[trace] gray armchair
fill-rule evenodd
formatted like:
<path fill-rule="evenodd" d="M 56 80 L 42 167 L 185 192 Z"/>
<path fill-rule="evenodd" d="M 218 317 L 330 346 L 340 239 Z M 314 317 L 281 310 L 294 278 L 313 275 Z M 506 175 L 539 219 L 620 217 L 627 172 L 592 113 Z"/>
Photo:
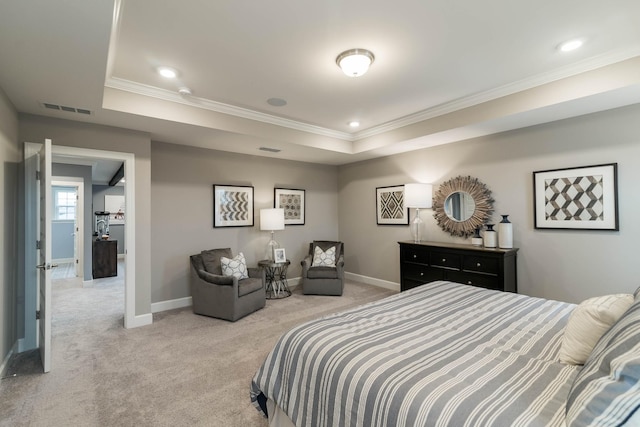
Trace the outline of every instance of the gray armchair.
<path fill-rule="evenodd" d="M 222 256 L 229 258 L 233 256 L 230 248 L 206 250 L 199 254 L 190 256 L 191 266 L 191 284 L 193 313 L 224 319 L 231 321 L 235 321 L 247 315 L 264 307 L 266 302 L 265 283 L 265 273 L 263 269 L 257 268 L 248 268 L 249 279 L 239 280 L 235 277 L 222 275 L 222 269 L 220 260 Z"/>
<path fill-rule="evenodd" d="M 309 253 L 301 263 L 302 266 L 303 294 L 330 295 L 340 296 L 343 294 L 344 282 L 344 243 L 337 241 L 315 241 L 309 244 Z M 336 249 L 335 254 L 335 267 L 312 266 L 315 245 L 325 251 L 334 245 Z"/>

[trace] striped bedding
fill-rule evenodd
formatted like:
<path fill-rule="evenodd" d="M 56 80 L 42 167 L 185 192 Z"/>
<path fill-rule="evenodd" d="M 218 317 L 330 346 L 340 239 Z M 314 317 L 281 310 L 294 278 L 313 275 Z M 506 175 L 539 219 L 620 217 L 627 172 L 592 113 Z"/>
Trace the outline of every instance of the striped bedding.
<path fill-rule="evenodd" d="M 254 377 L 251 386 L 251 400 L 258 409 L 265 398 L 272 399 L 297 426 L 470 426 L 561 426 L 565 417 L 565 401 L 578 368 L 557 363 L 564 325 L 575 305 L 441 281 L 427 284 L 376 302 L 300 325 L 282 336 Z"/>

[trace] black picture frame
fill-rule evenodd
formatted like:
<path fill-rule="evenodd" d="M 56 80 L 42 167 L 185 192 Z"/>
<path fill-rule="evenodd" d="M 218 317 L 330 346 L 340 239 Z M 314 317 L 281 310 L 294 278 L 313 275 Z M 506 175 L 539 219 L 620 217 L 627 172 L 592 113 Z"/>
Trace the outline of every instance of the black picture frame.
<path fill-rule="evenodd" d="M 394 186 L 376 187 L 376 221 L 378 225 L 409 225 L 409 209 L 404 204 L 404 185 L 396 185 Z"/>
<path fill-rule="evenodd" d="M 618 201 L 617 190 L 617 163 L 595 165 L 538 171 L 533 171 L 534 199 L 534 229 L 585 230 L 598 230 L 619 231 Z"/>
<path fill-rule="evenodd" d="M 306 206 L 305 189 L 278 188 L 274 188 L 274 208 L 280 208 L 284 210 L 285 221 L 285 225 L 305 225 L 305 212 Z"/>
<path fill-rule="evenodd" d="M 213 228 L 228 227 L 250 227 L 254 225 L 254 186 L 243 186 L 223 185 L 213 184 Z"/>

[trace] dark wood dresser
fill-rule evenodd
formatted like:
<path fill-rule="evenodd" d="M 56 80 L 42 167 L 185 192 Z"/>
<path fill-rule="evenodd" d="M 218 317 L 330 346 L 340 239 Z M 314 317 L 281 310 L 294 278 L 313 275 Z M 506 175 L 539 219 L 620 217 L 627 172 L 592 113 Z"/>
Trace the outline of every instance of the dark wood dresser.
<path fill-rule="evenodd" d="M 92 248 L 92 275 L 94 279 L 108 277 L 117 276 L 117 240 L 94 240 Z"/>
<path fill-rule="evenodd" d="M 517 292 L 517 248 L 509 249 L 492 249 L 463 244 L 435 242 L 424 242 L 416 243 L 408 241 L 399 243 L 400 249 L 401 292 L 435 280 L 446 280 L 500 291 Z"/>

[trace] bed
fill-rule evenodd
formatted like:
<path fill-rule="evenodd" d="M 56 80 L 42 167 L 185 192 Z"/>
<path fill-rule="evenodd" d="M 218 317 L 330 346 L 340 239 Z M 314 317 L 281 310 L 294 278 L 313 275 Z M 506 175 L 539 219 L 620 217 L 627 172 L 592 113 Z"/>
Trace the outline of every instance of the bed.
<path fill-rule="evenodd" d="M 250 392 L 252 403 L 270 419 L 270 425 L 328 426 L 564 426 L 568 395 L 577 407 L 585 407 L 584 389 L 570 396 L 575 381 L 589 382 L 587 366 L 566 365 L 557 361 L 564 328 L 575 305 L 442 281 L 436 281 L 379 301 L 309 322 L 294 328 L 281 337 L 253 378 Z M 618 418 L 627 421 L 640 403 L 640 393 L 627 384 L 623 393 L 630 408 Z M 636 353 L 631 362 L 633 369 L 640 368 L 640 359 Z M 595 371 L 604 365 L 601 360 Z M 640 320 L 640 302 L 637 315 Z M 634 328 L 640 329 L 640 321 Z"/>

